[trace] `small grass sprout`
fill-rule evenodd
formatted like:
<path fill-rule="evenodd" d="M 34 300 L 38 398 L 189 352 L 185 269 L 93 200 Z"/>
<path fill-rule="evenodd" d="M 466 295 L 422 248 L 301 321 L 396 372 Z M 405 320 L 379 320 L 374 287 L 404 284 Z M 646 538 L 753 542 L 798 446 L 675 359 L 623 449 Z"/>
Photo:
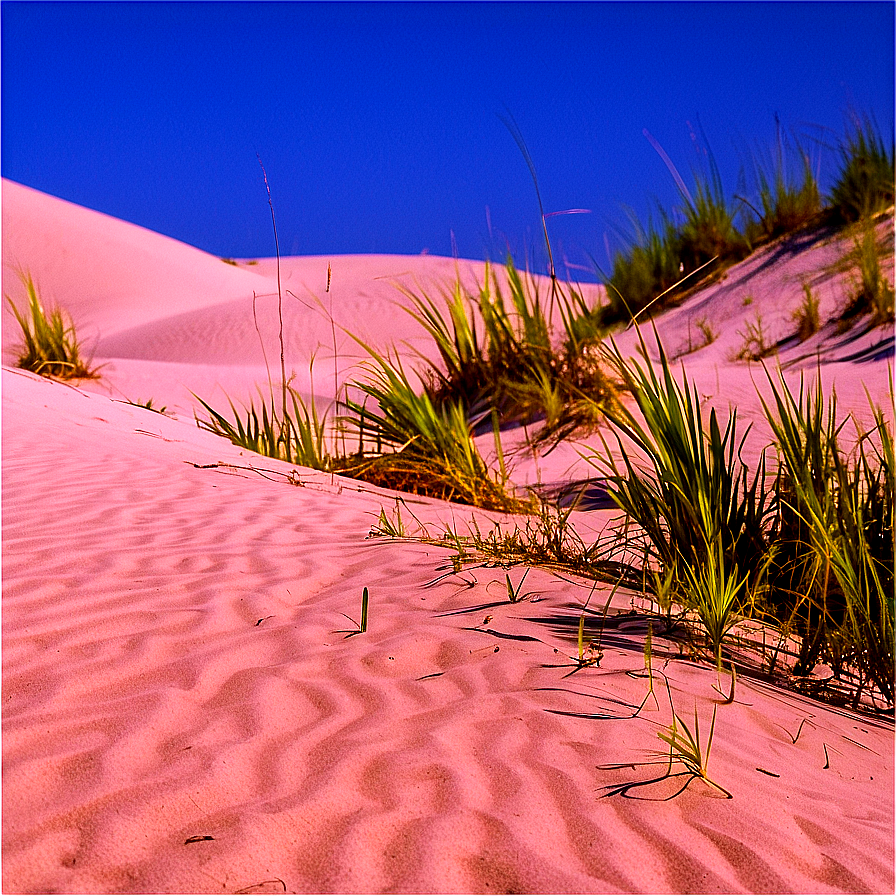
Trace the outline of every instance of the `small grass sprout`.
<path fill-rule="evenodd" d="M 155 412 L 160 414 L 165 415 L 167 411 L 167 406 L 163 406 L 158 408 L 154 406 L 154 402 L 151 398 L 144 401 L 136 400 L 138 401 L 126 401 L 127 404 Z"/>
<path fill-rule="evenodd" d="M 362 595 L 362 602 L 361 619 L 359 628 L 362 633 L 367 631 L 368 609 L 369 601 L 369 591 L 367 587 L 364 587 Z"/>
<path fill-rule="evenodd" d="M 718 332 L 711 325 L 707 318 L 703 317 L 696 320 L 695 324 L 700 331 L 704 339 L 703 346 L 706 346 L 715 341 L 718 336 Z"/>
<path fill-rule="evenodd" d="M 704 748 L 700 738 L 699 719 L 696 706 L 694 712 L 694 733 L 672 706 L 673 718 L 671 725 L 658 733 L 658 738 L 669 745 L 669 772 L 676 761 L 685 767 L 685 774 L 690 775 L 689 784 L 691 779 L 701 779 L 708 785 L 722 793 L 728 800 L 733 798 L 730 792 L 709 777 L 707 767 L 708 767 L 715 727 L 717 706 L 714 704 L 710 731 Z M 672 699 L 670 690 L 670 704 Z"/>
<path fill-rule="evenodd" d="M 60 308 L 45 311 L 36 286 L 30 273 L 18 272 L 27 295 L 27 311 L 21 311 L 9 296 L 4 296 L 22 331 L 23 343 L 15 365 L 43 376 L 59 379 L 97 378 L 99 374 L 81 354 L 81 347 L 73 325 Z"/>
<path fill-rule="evenodd" d="M 602 642 L 604 626 L 611 603 L 622 581 L 622 576 L 616 582 L 611 590 L 601 613 L 601 624 L 597 641 L 589 640 L 586 645 L 584 631 L 587 606 L 594 592 L 596 584 L 592 586 L 591 591 L 580 616 L 577 634 L 577 652 L 576 665 L 570 675 L 583 668 L 591 666 L 599 666 L 603 657 Z"/>
<path fill-rule="evenodd" d="M 717 705 L 714 705 L 710 730 L 705 745 L 701 742 L 698 711 L 695 705 L 693 731 L 676 711 L 668 680 L 665 681 L 672 715 L 672 723 L 657 732 L 657 737 L 669 746 L 668 755 L 663 751 L 650 751 L 663 759 L 642 763 L 638 765 L 656 765 L 662 763 L 666 765 L 665 772 L 657 777 L 642 781 L 631 781 L 607 787 L 604 796 L 620 795 L 632 798 L 632 791 L 666 781 L 672 778 L 685 777 L 685 782 L 677 791 L 661 799 L 665 801 L 673 799 L 682 793 L 692 781 L 699 779 L 728 799 L 733 799 L 733 795 L 709 776 L 708 768 L 715 728 Z M 635 766 L 630 763 L 598 766 L 602 769 L 615 769 Z M 676 764 L 684 767 L 684 771 L 672 772 Z"/>
<path fill-rule="evenodd" d="M 643 702 L 638 709 L 638 714 L 652 695 L 657 710 L 659 707 L 654 688 L 653 651 L 653 622 L 648 620 L 647 630 L 645 637 L 643 652 L 644 660 L 644 667 L 642 671 L 632 671 L 625 673 L 631 677 L 637 678 L 646 677 L 648 680 L 648 690 Z"/>
<path fill-rule="evenodd" d="M 579 668 L 594 665 L 599 665 L 603 655 L 600 649 L 595 650 L 593 641 L 589 641 L 586 645 L 584 637 L 585 615 L 583 611 L 578 624 L 577 641 L 577 660 Z"/>
<path fill-rule="evenodd" d="M 360 623 L 345 614 L 341 614 L 351 622 L 357 626 L 357 630 L 350 632 L 345 635 L 346 639 L 353 636 L 367 632 L 369 597 L 369 591 L 368 587 L 364 587 L 362 594 Z"/>
<path fill-rule="evenodd" d="M 396 539 L 409 539 L 425 537 L 426 533 L 425 529 L 418 519 L 408 507 L 403 498 L 396 497 L 394 501 L 395 506 L 393 515 L 387 515 L 385 508 L 381 508 L 376 523 L 371 528 L 368 537 L 384 537 Z M 402 506 L 417 524 L 416 534 L 412 535 L 402 514 Z"/>
<path fill-rule="evenodd" d="M 527 597 L 532 596 L 533 592 L 522 592 L 524 583 L 531 569 L 527 568 L 524 572 L 518 584 L 514 586 L 509 573 L 505 573 L 505 583 L 507 599 L 511 603 L 517 603 L 523 601 Z"/>

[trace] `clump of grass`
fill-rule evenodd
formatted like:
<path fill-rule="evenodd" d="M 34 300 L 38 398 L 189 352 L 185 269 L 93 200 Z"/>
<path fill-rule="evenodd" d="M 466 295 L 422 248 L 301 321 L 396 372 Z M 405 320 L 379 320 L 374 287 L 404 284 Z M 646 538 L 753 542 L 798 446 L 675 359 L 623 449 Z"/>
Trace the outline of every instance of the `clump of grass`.
<path fill-rule="evenodd" d="M 719 171 L 711 155 L 708 160 L 708 174 L 701 176 L 695 173 L 695 191 L 693 196 L 685 193 L 685 221 L 679 236 L 681 262 L 686 270 L 695 269 L 715 259 L 727 262 L 740 260 L 748 255 L 750 250 L 748 242 L 735 225 L 736 212 L 725 199 Z"/>
<path fill-rule="evenodd" d="M 509 257 L 504 269 L 509 290 L 509 301 L 505 298 L 497 270 L 487 263 L 484 280 L 475 296 L 468 293 L 457 278 L 450 294 L 440 303 L 424 291 L 400 288 L 412 304 L 409 312 L 435 340 L 441 363 L 438 367 L 427 361 L 424 373 L 427 394 L 436 406 L 458 401 L 473 413 L 496 412 L 501 422 L 544 420 L 547 432 L 595 423 L 601 417 L 598 406 L 616 401 L 615 385 L 607 376 L 594 352 L 589 351 L 599 340 L 599 328 L 580 292 L 570 285 L 566 289 L 553 280 L 550 301 L 541 295 L 534 278 L 520 274 Z M 550 303 L 558 311 L 563 328 L 563 336 L 556 335 L 545 306 Z"/>
<path fill-rule="evenodd" d="M 775 345 L 767 343 L 767 334 L 764 327 L 761 315 L 757 313 L 753 321 L 745 321 L 745 330 L 737 332 L 744 340 L 741 348 L 735 358 L 756 361 L 768 356 L 775 351 Z"/>
<path fill-rule="evenodd" d="M 797 337 L 802 343 L 818 332 L 820 328 L 819 301 L 817 294 L 812 291 L 811 286 L 807 283 L 803 283 L 804 297 L 800 305 L 793 313 L 792 319 L 797 325 Z"/>
<path fill-rule="evenodd" d="M 723 638 L 734 618 L 737 593 L 744 584 L 736 571 L 755 569 L 755 556 L 764 549 L 763 523 L 769 511 L 763 489 L 765 470 L 762 462 L 751 479 L 739 459 L 745 435 L 738 440 L 736 411 L 732 413 L 723 432 L 713 408 L 705 422 L 695 387 L 678 386 L 659 338 L 659 371 L 651 364 L 624 360 L 616 348 L 612 359 L 634 395 L 643 424 L 630 410 L 610 417 L 618 432 L 628 437 L 647 461 L 648 470 L 637 465 L 617 434 L 619 464 L 609 447 L 589 459 L 607 474 L 609 495 L 643 534 L 644 566 L 667 573 L 675 571 L 676 584 L 668 583 L 662 590 L 676 592 L 699 615 L 716 658 Z"/>
<path fill-rule="evenodd" d="M 607 281 L 607 293 L 608 303 L 601 308 L 599 314 L 601 323 L 606 326 L 629 321 L 645 309 L 659 297 L 670 292 L 681 278 L 684 268 L 681 258 L 678 233 L 672 222 L 663 214 L 662 225 L 657 229 L 651 220 L 646 230 L 633 218 L 636 236 L 626 250 L 617 252 L 613 260 L 611 275 Z"/>
<path fill-rule="evenodd" d="M 894 322 L 894 290 L 882 270 L 880 260 L 881 253 L 873 220 L 865 219 L 861 231 L 860 237 L 856 238 L 851 256 L 856 272 L 852 296 L 840 319 L 846 324 L 861 316 L 868 315 L 872 326 Z M 892 241 L 892 234 L 887 233 L 885 240 Z"/>
<path fill-rule="evenodd" d="M 872 215 L 893 205 L 896 192 L 894 169 L 894 149 L 892 140 L 888 151 L 878 130 L 869 118 L 862 120 L 855 116 L 850 130 L 841 146 L 841 167 L 837 181 L 831 193 L 831 202 L 835 216 L 846 224 Z"/>
<path fill-rule="evenodd" d="M 650 308 L 654 314 L 695 284 L 697 274 L 710 270 L 716 263 L 723 265 L 740 260 L 750 253 L 750 244 L 736 226 L 737 210 L 726 201 L 718 167 L 708 148 L 701 151 L 704 166 L 693 170 L 693 190 L 689 190 L 676 168 L 657 141 L 645 131 L 646 135 L 664 161 L 677 185 L 682 204 L 680 210 L 681 222 L 677 225 L 661 209 L 662 227 L 656 228 L 651 221 L 646 231 L 634 220 L 636 237 L 625 250 L 614 255 L 611 275 L 606 280 L 609 303 L 601 309 L 601 322 L 606 325 L 635 319 Z"/>
<path fill-rule="evenodd" d="M 702 317 L 697 319 L 694 323 L 702 338 L 699 342 L 695 343 L 692 336 L 690 320 L 688 323 L 688 341 L 686 349 L 682 350 L 678 355 L 688 354 L 706 347 L 714 342 L 718 337 L 718 333 L 713 327 L 706 317 Z"/>
<path fill-rule="evenodd" d="M 772 533 L 776 550 L 769 564 L 771 588 L 767 599 L 777 602 L 778 614 L 790 613 L 788 621 L 803 635 L 797 671 L 809 671 L 819 659 L 830 663 L 838 675 L 850 667 L 859 671 L 860 689 L 873 684 L 892 706 L 894 694 L 894 608 L 893 497 L 896 484 L 893 437 L 881 409 L 872 404 L 875 426 L 861 435 L 852 457 L 842 449 L 835 394 L 825 403 L 819 383 L 794 395 L 782 377 L 772 382 L 772 405 L 764 405 L 780 456 L 780 471 L 775 485 L 776 502 Z"/>
<path fill-rule="evenodd" d="M 610 417 L 615 428 L 630 439 L 647 460 L 651 474 L 638 466 L 617 435 L 621 467 L 606 444 L 604 453 L 591 455 L 590 460 L 608 474 L 607 485 L 614 502 L 642 529 L 646 536 L 646 563 L 666 569 L 682 563 L 696 567 L 704 563 L 709 546 L 720 540 L 725 557 L 741 558 L 738 567 L 748 569 L 747 557 L 761 541 L 761 525 L 766 512 L 761 487 L 765 466 L 759 468 L 751 480 L 738 459 L 746 434 L 738 440 L 736 411 L 732 413 L 723 432 L 713 408 L 705 422 L 695 386 L 682 388 L 676 381 L 659 339 L 659 369 L 649 362 L 643 366 L 636 360 L 625 361 L 615 346 L 611 358 L 635 398 L 643 423 L 627 408 Z"/>
<path fill-rule="evenodd" d="M 705 317 L 698 319 L 695 323 L 704 338 L 703 347 L 709 345 L 715 341 L 718 336 L 718 332 L 714 329 L 709 321 Z"/>
<path fill-rule="evenodd" d="M 842 422 L 837 422 L 835 396 L 825 405 L 819 385 L 794 397 L 783 379 L 772 385 L 773 403 L 766 410 L 779 457 L 778 472 L 767 488 L 764 453 L 752 476 L 741 460 L 734 413 L 723 434 L 712 411 L 708 422 L 703 419 L 694 386 L 682 389 L 674 380 L 660 343 L 658 366 L 615 358 L 636 399 L 643 424 L 630 415 L 615 415 L 610 419 L 647 460 L 646 468 L 632 461 L 630 452 L 620 450 L 621 462 L 614 460 L 609 448 L 591 460 L 606 471 L 609 493 L 643 537 L 644 567 L 655 570 L 656 592 L 673 596 L 696 614 L 717 662 L 721 665 L 721 645 L 732 623 L 740 613 L 772 619 L 802 640 L 795 671 L 805 675 L 819 661 L 829 662 L 838 676 L 858 675 L 858 691 L 874 688 L 889 706 L 893 704 L 893 494 L 896 484 L 892 436 L 883 412 L 874 405 L 875 427 L 861 435 L 851 456 L 840 445 Z"/>
<path fill-rule="evenodd" d="M 292 405 L 277 406 L 273 394 L 267 398 L 262 396 L 258 410 L 254 401 L 241 410 L 229 401 L 232 419 L 217 411 L 202 399 L 196 397 L 208 415 L 208 419 L 196 418 L 200 428 L 229 439 L 232 443 L 259 454 L 322 471 L 335 472 L 339 466 L 339 455 L 334 445 L 328 446 L 328 411 L 319 415 L 314 397 L 308 404 L 294 389 L 287 387 L 287 393 Z"/>
<path fill-rule="evenodd" d="M 714 704 L 711 725 L 705 748 L 701 742 L 699 726 L 699 718 L 695 706 L 693 734 L 684 721 L 673 708 L 673 719 L 671 725 L 665 730 L 658 732 L 658 737 L 669 745 L 669 771 L 675 762 L 681 763 L 691 778 L 703 780 L 706 784 L 722 793 L 728 798 L 732 798 L 731 793 L 710 778 L 707 771 L 711 750 L 715 725 L 717 708 Z"/>
<path fill-rule="evenodd" d="M 309 405 L 289 385 L 285 372 L 279 244 L 270 187 L 262 164 L 277 252 L 280 365 L 280 396 L 276 395 L 269 371 L 270 396 L 261 398 L 260 410 L 252 403 L 241 411 L 230 401 L 232 419 L 197 397 L 209 418 L 197 421 L 200 426 L 254 452 L 320 470 L 361 478 L 378 485 L 476 505 L 493 510 L 521 510 L 530 506 L 510 491 L 499 443 L 498 453 L 502 460 L 500 474 L 492 475 L 473 441 L 470 419 L 462 402 L 447 400 L 437 406 L 426 393 L 417 395 L 399 362 L 394 363 L 364 345 L 372 360 L 368 365 L 369 381 L 353 385 L 364 397 L 363 403 L 346 398 L 341 404 L 346 412 L 336 421 L 344 431 L 354 428 L 358 436 L 358 451 L 350 455 L 337 449 L 336 441 L 328 445 L 329 410 L 320 415 L 313 397 Z M 525 335 L 537 343 L 535 333 L 542 321 L 536 305 L 525 322 Z M 371 398 L 377 406 L 371 410 L 367 403 Z"/>
<path fill-rule="evenodd" d="M 461 402 L 445 402 L 438 407 L 427 394 L 415 391 L 399 360 L 391 361 L 365 345 L 372 360 L 368 365 L 369 381 L 355 384 L 363 395 L 376 403 L 376 408 L 349 398 L 343 404 L 350 413 L 342 419 L 347 428 L 356 427 L 359 435 L 359 453 L 342 464 L 343 472 L 379 485 L 476 505 L 487 509 L 509 511 L 525 509 L 529 504 L 510 493 L 506 472 L 491 473 L 474 442 L 470 423 Z M 377 450 L 364 449 L 364 435 L 376 442 Z"/>
<path fill-rule="evenodd" d="M 798 229 L 816 219 L 822 208 L 821 195 L 810 157 L 796 139 L 791 150 L 776 115 L 776 137 L 771 158 L 763 159 L 753 156 L 753 169 L 758 201 L 758 207 L 741 196 L 734 197 L 746 204 L 756 215 L 756 219 L 747 229 L 747 236 L 760 240 L 770 240 Z M 799 159 L 798 174 L 794 175 L 789 164 L 789 157 L 794 155 Z"/>
<path fill-rule="evenodd" d="M 732 566 L 723 554 L 721 538 L 717 538 L 714 544 L 708 545 L 702 563 L 698 566 L 683 564 L 687 586 L 685 597 L 686 605 L 694 609 L 700 621 L 717 668 L 721 669 L 721 652 L 723 640 L 737 620 L 738 596 L 749 576 L 740 577 L 736 565 Z"/>
<path fill-rule="evenodd" d="M 61 379 L 94 378 L 99 376 L 98 371 L 90 366 L 90 361 L 82 357 L 82 349 L 73 325 L 58 307 L 46 312 L 30 273 L 20 273 L 19 276 L 27 295 L 27 311 L 21 311 L 9 296 L 5 297 L 22 331 L 23 343 L 15 365 L 43 376 Z"/>

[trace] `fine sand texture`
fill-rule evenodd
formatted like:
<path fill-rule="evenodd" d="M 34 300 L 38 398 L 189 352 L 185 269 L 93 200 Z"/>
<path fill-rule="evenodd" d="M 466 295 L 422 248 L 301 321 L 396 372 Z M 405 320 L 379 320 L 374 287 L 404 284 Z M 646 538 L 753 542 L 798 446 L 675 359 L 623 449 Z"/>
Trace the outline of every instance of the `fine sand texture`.
<path fill-rule="evenodd" d="M 145 230 L 3 180 L 3 292 L 22 299 L 15 268 L 32 273 L 42 292 L 70 313 L 102 368 L 99 380 L 64 385 L 15 369 L 16 324 L 4 307 L 2 322 L 3 704 L 2 889 L 10 893 L 474 893 L 894 892 L 894 735 L 892 722 L 820 703 L 759 677 L 738 677 L 734 702 L 726 703 L 714 669 L 683 656 L 671 642 L 653 640 L 654 696 L 632 717 L 647 695 L 643 620 L 626 616 L 603 635 L 601 664 L 577 668 L 577 625 L 584 606 L 604 608 L 611 590 L 535 568 L 524 579 L 525 601 L 508 603 L 504 569 L 483 567 L 454 574 L 448 549 L 369 536 L 382 508 L 394 507 L 396 493 L 250 454 L 196 426 L 197 395 L 218 406 L 247 399 L 268 384 L 261 334 L 274 377 L 279 378 L 277 262 L 231 264 Z M 359 256 L 281 260 L 286 365 L 300 391 L 313 390 L 331 398 L 364 356 L 346 330 L 383 349 L 395 345 L 408 364 L 431 347 L 401 305 L 396 283 L 447 289 L 456 273 L 473 283 L 485 266 L 451 259 Z M 732 359 L 746 317 L 766 313 L 776 340 L 787 340 L 787 303 L 798 304 L 803 276 L 814 276 L 827 314 L 843 303 L 844 273 L 831 269 L 841 248 L 832 239 L 805 247 L 769 247 L 710 288 L 661 318 L 658 331 L 671 352 L 687 346 L 689 322 L 715 314 L 719 339 L 680 358 L 711 401 L 758 421 L 762 366 Z M 835 385 L 843 407 L 863 413 L 866 388 L 882 403 L 889 383 L 893 335 L 879 329 L 844 340 L 830 329 L 809 346 L 781 344 L 779 359 Z M 716 715 L 709 774 L 732 798 L 701 780 L 662 776 L 673 709 L 690 726 L 697 712 L 703 742 Z M 590 473 L 579 453 L 588 438 L 534 458 L 520 450 L 515 475 L 520 482 L 559 484 Z M 406 506 L 424 524 L 487 525 L 498 515 L 409 495 Z M 600 530 L 614 515 L 601 510 L 574 512 L 583 531 Z M 370 593 L 368 631 L 356 634 L 364 588 Z M 637 597 L 619 589 L 610 606 L 627 611 Z M 168 407 L 166 416 L 128 403 L 124 399 Z M 635 351 L 630 331 L 618 343 Z"/>

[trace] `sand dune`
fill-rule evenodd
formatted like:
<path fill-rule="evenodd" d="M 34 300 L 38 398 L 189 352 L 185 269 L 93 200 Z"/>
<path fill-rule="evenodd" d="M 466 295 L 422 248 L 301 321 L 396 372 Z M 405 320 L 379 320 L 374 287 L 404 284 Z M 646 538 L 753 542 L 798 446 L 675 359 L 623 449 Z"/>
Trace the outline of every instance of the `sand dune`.
<path fill-rule="evenodd" d="M 271 287 L 271 262 L 236 268 L 177 243 L 3 181 L 4 263 L 8 244 L 81 324 L 95 323 L 105 380 L 74 387 L 3 368 L 3 892 L 892 892 L 894 887 L 894 741 L 892 724 L 819 703 L 755 679 L 739 679 L 734 704 L 721 705 L 714 671 L 683 658 L 661 638 L 654 644 L 657 700 L 629 719 L 647 692 L 643 653 L 644 631 L 634 619 L 607 633 L 601 665 L 573 672 L 577 621 L 590 589 L 536 568 L 524 582 L 532 597 L 521 603 L 502 602 L 505 570 L 484 568 L 443 577 L 446 550 L 367 537 L 390 492 L 251 455 L 195 427 L 189 391 L 249 389 L 266 375 L 253 351 L 252 290 Z M 451 259 L 332 258 L 333 298 L 346 324 L 365 323 L 378 340 L 414 334 L 380 277 L 440 277 L 454 270 Z M 710 774 L 734 799 L 697 780 L 673 800 L 676 778 L 606 797 L 606 788 L 657 776 L 648 761 L 672 712 L 660 674 L 668 679 L 677 713 L 690 722 L 696 706 L 704 733 L 718 705 Z M 495 516 L 437 501 L 410 498 L 412 512 L 429 524 Z M 289 312 L 291 360 L 327 341 L 296 308 Z M 326 259 L 285 260 L 286 282 L 325 290 Z M 137 387 L 141 397 L 176 405 L 177 419 L 111 399 Z M 572 450 L 564 447 L 536 465 L 543 478 L 568 473 Z M 720 336 L 716 360 L 709 345 L 691 357 L 708 382 L 728 347 Z M 873 389 L 886 382 L 886 358 L 859 367 Z M 363 588 L 370 592 L 369 630 L 348 638 L 359 615 Z M 854 366 L 834 373 L 839 388 L 859 399 Z M 196 285 L 175 301 L 167 292 L 180 280 Z M 4 316 L 4 362 L 14 335 Z M 619 591 L 613 605 L 627 609 L 633 596 Z M 598 528 L 607 511 L 580 515 Z M 669 335 L 687 332 L 670 314 Z"/>

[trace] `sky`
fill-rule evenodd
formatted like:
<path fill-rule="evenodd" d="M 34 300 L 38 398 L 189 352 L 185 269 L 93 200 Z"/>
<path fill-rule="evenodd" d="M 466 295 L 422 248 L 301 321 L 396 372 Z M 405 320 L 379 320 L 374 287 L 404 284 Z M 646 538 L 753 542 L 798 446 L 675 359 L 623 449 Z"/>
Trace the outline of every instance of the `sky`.
<path fill-rule="evenodd" d="M 894 125 L 894 2 L 298 3 L 61 3 L 4 1 L 0 6 L 0 168 L 4 177 L 162 233 L 224 258 L 271 257 L 275 248 L 261 158 L 272 194 L 281 252 L 285 255 L 435 254 L 502 261 L 509 249 L 519 263 L 545 270 L 539 203 L 529 167 L 510 128 L 518 128 L 535 170 L 559 272 L 587 279 L 632 237 L 632 218 L 644 224 L 681 204 L 675 181 L 655 146 L 664 151 L 686 182 L 713 157 L 728 195 L 750 190 L 751 159 L 766 157 L 776 142 L 776 119 L 788 147 L 800 141 L 826 190 L 833 184 L 839 166 L 838 145 L 854 115 L 872 116 L 889 146 Z"/>

